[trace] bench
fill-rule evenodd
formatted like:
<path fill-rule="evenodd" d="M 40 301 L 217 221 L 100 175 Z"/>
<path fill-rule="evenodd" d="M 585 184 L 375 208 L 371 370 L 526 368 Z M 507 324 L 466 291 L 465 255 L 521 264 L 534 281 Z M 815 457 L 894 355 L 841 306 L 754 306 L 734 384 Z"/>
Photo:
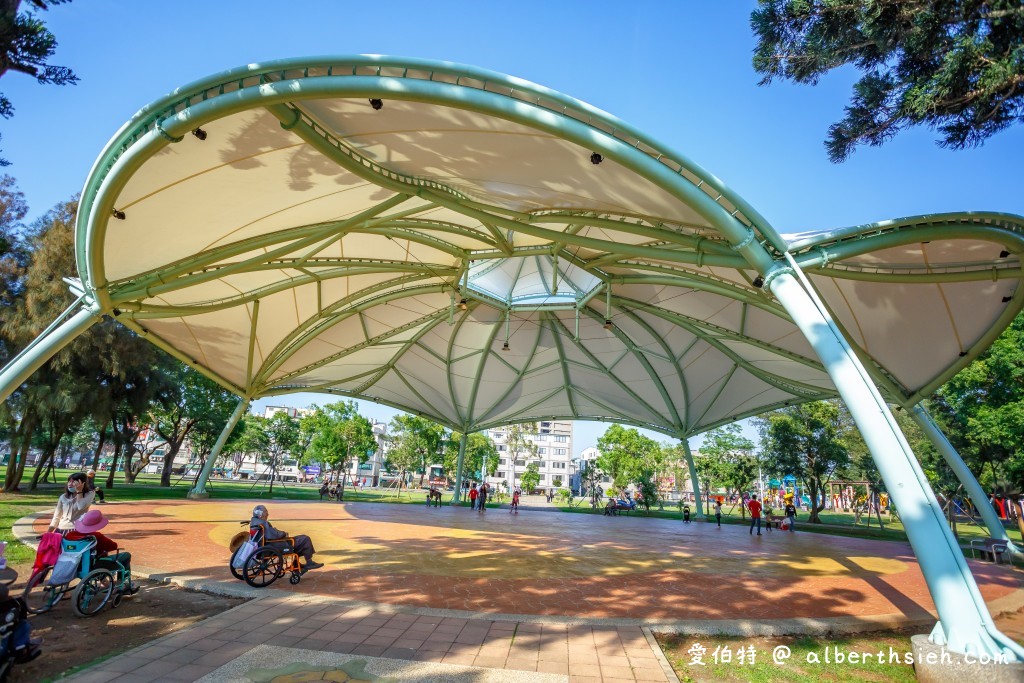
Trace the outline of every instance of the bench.
<path fill-rule="evenodd" d="M 983 539 L 972 539 L 970 542 L 970 547 L 972 554 L 972 558 L 976 558 L 976 553 L 980 551 L 984 559 L 991 558 L 994 563 L 1000 564 L 1000 556 L 1006 555 L 1008 550 L 1006 542 L 1000 539 L 989 538 Z"/>

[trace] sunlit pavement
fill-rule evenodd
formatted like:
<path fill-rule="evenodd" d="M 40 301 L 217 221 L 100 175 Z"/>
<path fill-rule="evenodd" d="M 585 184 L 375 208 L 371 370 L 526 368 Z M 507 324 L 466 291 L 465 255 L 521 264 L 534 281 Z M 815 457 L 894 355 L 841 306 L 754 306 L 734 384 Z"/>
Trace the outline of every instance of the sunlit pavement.
<path fill-rule="evenodd" d="M 283 579 L 258 593 L 265 598 L 216 618 L 238 615 L 217 628 L 240 639 L 206 658 L 207 666 L 224 665 L 259 643 L 242 637 L 244 628 L 265 628 L 264 645 L 408 660 L 550 673 L 578 680 L 664 680 L 665 673 L 648 640 L 649 630 L 688 629 L 709 632 L 797 632 L 806 627 L 845 630 L 882 626 L 919 625 L 924 633 L 935 612 L 925 582 L 907 544 L 775 530 L 751 537 L 745 527 L 708 523 L 525 510 L 516 516 L 499 507 L 482 513 L 463 508 L 373 504 L 269 501 L 270 519 L 279 529 L 311 535 L 324 568 L 307 573 L 296 587 Z M 242 587 L 228 572 L 228 543 L 255 502 L 115 503 L 102 508 L 111 521 L 105 533 L 133 552 L 133 564 L 170 578 L 187 577 L 205 586 Z M 1019 574 L 1005 566 L 970 562 L 984 597 L 995 612 L 1021 605 Z M 305 610 L 312 622 L 285 620 L 270 605 Z M 181 669 L 160 671 L 156 668 L 121 672 L 149 677 L 181 675 Z M 237 620 L 251 621 L 256 604 L 264 621 L 242 627 Z M 160 662 L 134 658 L 137 670 Z M 157 648 L 151 656 L 172 654 Z"/>

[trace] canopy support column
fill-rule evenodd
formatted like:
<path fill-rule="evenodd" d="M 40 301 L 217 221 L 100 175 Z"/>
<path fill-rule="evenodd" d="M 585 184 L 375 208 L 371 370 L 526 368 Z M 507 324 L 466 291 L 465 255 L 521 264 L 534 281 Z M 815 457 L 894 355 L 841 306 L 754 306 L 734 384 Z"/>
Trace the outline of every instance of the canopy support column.
<path fill-rule="evenodd" d="M 1021 552 L 1009 539 L 1005 529 L 980 484 L 926 409 L 923 404 L 919 403 L 909 410 L 909 414 L 936 448 L 962 484 L 971 500 L 979 511 L 991 537 L 1005 542 L 1012 552 Z"/>
<path fill-rule="evenodd" d="M 706 518 L 703 501 L 701 495 L 699 484 L 697 471 L 691 450 L 688 443 L 687 439 L 683 438 L 681 441 L 684 453 L 687 463 L 695 499 L 696 513 L 696 519 L 701 520 Z"/>
<path fill-rule="evenodd" d="M 203 499 L 208 498 L 209 494 L 206 490 L 206 485 L 214 464 L 231 434 L 249 406 L 250 399 L 246 397 L 241 397 L 236 407 L 207 458 L 194 486 L 186 496 L 190 499 Z"/>
<path fill-rule="evenodd" d="M 94 303 L 80 300 L 66 310 L 53 324 L 17 355 L 0 371 L 0 402 L 4 401 L 12 394 L 40 367 L 59 351 L 99 321 L 101 317 Z M 80 302 L 85 306 L 69 318 L 61 322 Z"/>
<path fill-rule="evenodd" d="M 464 461 L 468 438 L 468 434 L 462 433 L 460 437 L 459 446 L 459 451 L 457 459 L 455 487 L 454 497 L 452 503 L 458 505 L 461 501 L 461 496 L 464 466 Z"/>
<path fill-rule="evenodd" d="M 960 653 L 999 655 L 1007 662 L 1024 661 L 1024 649 L 996 628 L 967 563 L 919 464 L 886 404 L 865 369 L 792 257 L 786 254 L 791 268 L 778 263 L 765 274 L 764 284 L 785 308 L 818 355 L 861 432 L 900 515 L 939 614 L 939 622 L 930 635 L 931 642 Z"/>

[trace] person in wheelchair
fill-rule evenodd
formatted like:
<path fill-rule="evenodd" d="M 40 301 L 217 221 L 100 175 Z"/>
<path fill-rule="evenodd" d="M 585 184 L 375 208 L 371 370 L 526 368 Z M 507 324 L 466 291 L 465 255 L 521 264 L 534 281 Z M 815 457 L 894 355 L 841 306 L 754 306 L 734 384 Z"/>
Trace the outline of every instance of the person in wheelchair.
<path fill-rule="evenodd" d="M 257 505 L 253 510 L 250 528 L 260 528 L 262 532 L 264 541 L 269 544 L 282 545 L 282 541 L 290 536 L 287 532 L 274 528 L 268 520 L 269 513 L 265 505 Z M 295 553 L 301 556 L 305 561 L 302 567 L 302 571 L 320 568 L 325 565 L 312 560 L 312 555 L 316 552 L 309 537 L 305 535 L 293 535 Z"/>
<path fill-rule="evenodd" d="M 110 523 L 99 510 L 90 510 L 80 517 L 75 523 L 74 528 L 65 535 L 66 539 L 72 541 L 81 540 L 91 537 L 96 538 L 97 566 L 105 566 L 113 572 L 123 567 L 130 578 L 131 572 L 131 554 L 126 551 L 120 551 L 117 543 L 103 534 L 98 532 Z M 140 590 L 137 581 L 131 580 L 129 586 L 128 595 L 134 595 Z"/>

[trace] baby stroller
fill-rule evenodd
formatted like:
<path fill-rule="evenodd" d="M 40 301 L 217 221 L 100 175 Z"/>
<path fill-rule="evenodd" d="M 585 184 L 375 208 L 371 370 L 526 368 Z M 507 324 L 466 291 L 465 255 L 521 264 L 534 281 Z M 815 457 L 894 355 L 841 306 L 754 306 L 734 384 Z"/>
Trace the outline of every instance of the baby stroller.
<path fill-rule="evenodd" d="M 42 653 L 38 642 L 31 640 L 29 636 L 31 627 L 28 620 L 25 602 L 21 597 L 9 595 L 9 587 L 17 578 L 17 573 L 10 569 L 0 569 L 0 683 L 7 680 L 8 676 L 14 665 L 31 661 Z"/>

